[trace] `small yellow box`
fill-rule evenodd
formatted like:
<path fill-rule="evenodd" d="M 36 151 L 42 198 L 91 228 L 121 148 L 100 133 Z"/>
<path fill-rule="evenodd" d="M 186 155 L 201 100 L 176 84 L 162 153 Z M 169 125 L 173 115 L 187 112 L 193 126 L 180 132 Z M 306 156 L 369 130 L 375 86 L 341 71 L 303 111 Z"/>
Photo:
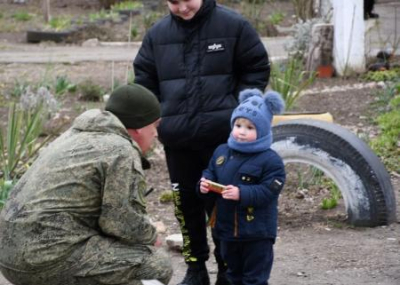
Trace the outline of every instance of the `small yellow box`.
<path fill-rule="evenodd" d="M 223 190 L 224 191 L 226 186 L 215 182 L 209 181 L 208 184 L 208 188 L 209 190 L 220 194 L 221 194 Z"/>

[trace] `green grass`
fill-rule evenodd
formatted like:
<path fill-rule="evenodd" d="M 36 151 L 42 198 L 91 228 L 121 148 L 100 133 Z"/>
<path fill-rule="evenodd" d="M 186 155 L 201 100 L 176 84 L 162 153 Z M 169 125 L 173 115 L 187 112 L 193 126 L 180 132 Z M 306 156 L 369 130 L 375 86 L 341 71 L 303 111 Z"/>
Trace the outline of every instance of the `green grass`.
<path fill-rule="evenodd" d="M 269 21 L 274 25 L 278 25 L 284 20 L 285 16 L 282 12 L 276 12 L 272 13 L 269 17 Z"/>
<path fill-rule="evenodd" d="M 142 19 L 142 23 L 145 29 L 146 32 L 156 21 L 162 17 L 162 14 L 158 12 L 156 12 L 150 11 L 152 12 L 147 12 L 147 13 L 143 15 Z"/>
<path fill-rule="evenodd" d="M 41 20 L 41 18 L 36 16 L 37 14 L 33 13 L 29 13 L 22 11 L 17 11 L 13 12 L 9 11 L 7 12 L 1 12 L 0 21 L 0 32 L 12 33 L 17 32 L 23 32 L 30 28 L 36 27 Z"/>
<path fill-rule="evenodd" d="M 89 21 L 91 22 L 95 22 L 99 20 L 115 20 L 119 19 L 119 15 L 116 13 L 112 11 L 101 10 L 101 11 L 94 13 L 89 14 Z"/>
<path fill-rule="evenodd" d="M 21 172 L 25 172 L 22 169 L 27 165 L 36 154 L 39 149 L 36 144 L 43 128 L 45 110 L 41 105 L 32 110 L 27 111 L 21 109 L 19 104 L 11 103 L 9 107 L 8 122 L 6 130 L 0 129 L 0 169 L 1 173 L 0 178 L 8 181 L 18 177 Z"/>
<path fill-rule="evenodd" d="M 103 96 L 105 92 L 103 88 L 99 85 L 95 84 L 92 80 L 86 80 L 84 81 L 78 85 L 78 89 L 80 93 L 80 100 L 87 101 L 98 102 L 103 100 Z"/>
<path fill-rule="evenodd" d="M 321 205 L 321 207 L 323 210 L 327 210 L 335 208 L 338 204 L 338 200 L 339 201 L 341 197 L 341 193 L 337 185 L 332 181 L 328 181 L 327 184 L 328 190 L 329 188 L 330 194 L 331 196 L 328 198 L 323 198 Z"/>
<path fill-rule="evenodd" d="M 21 81 L 17 79 L 15 82 L 13 87 L 10 93 L 11 97 L 18 98 L 20 98 L 23 93 L 25 93 L 29 85 L 29 83 L 24 81 Z"/>
<path fill-rule="evenodd" d="M 135 25 L 132 25 L 130 33 L 131 39 L 135 39 L 138 35 L 139 34 L 138 29 L 139 28 Z"/>
<path fill-rule="evenodd" d="M 391 170 L 395 171 L 400 174 L 400 112 L 400 108 L 397 108 L 392 111 L 386 113 L 378 117 L 377 120 L 381 132 L 379 136 L 371 141 L 371 147 L 383 161 L 390 171 Z M 400 96 L 395 99 L 396 102 L 400 102 Z"/>
<path fill-rule="evenodd" d="M 0 179 L 0 211 L 4 205 L 15 183 L 12 180 L 8 180 Z"/>
<path fill-rule="evenodd" d="M 14 100 L 7 101 L 8 117 L 6 124 L 0 124 L 0 206 L 2 206 L 12 187 L 17 181 L 27 170 L 37 156 L 39 150 L 53 138 L 56 133 L 43 136 L 44 124 L 50 118 L 53 113 L 57 103 L 50 92 L 47 87 L 33 88 L 26 83 L 20 83 L 17 81 L 14 88 L 15 96 Z M 15 104 L 16 98 L 20 101 Z M 61 130 L 62 125 L 58 126 Z"/>
<path fill-rule="evenodd" d="M 33 17 L 33 15 L 25 11 L 18 11 L 20 12 L 15 12 L 12 16 L 15 20 L 23 22 L 30 21 Z"/>
<path fill-rule="evenodd" d="M 311 186 L 321 184 L 324 177 L 324 172 L 313 166 L 310 166 L 305 169 L 300 167 L 296 169 L 297 180 L 298 182 L 297 188 L 302 189 L 307 189 Z"/>
<path fill-rule="evenodd" d="M 381 91 L 378 95 L 379 98 L 374 108 L 381 113 L 376 119 L 380 132 L 378 136 L 370 141 L 371 147 L 382 160 L 388 169 L 395 172 L 400 173 L 400 80 L 399 83 L 395 84 L 392 86 Z"/>
<path fill-rule="evenodd" d="M 61 16 L 63 17 L 56 17 L 52 18 L 46 26 L 47 29 L 56 31 L 60 31 L 67 30 L 70 28 L 71 28 L 72 24 L 71 18 L 66 16 Z"/>
<path fill-rule="evenodd" d="M 287 63 L 283 64 L 272 64 L 270 81 L 270 85 L 272 89 L 280 93 L 285 101 L 286 105 L 286 111 L 290 111 L 295 105 L 296 101 L 300 98 L 301 92 L 310 86 L 314 81 L 316 76 L 315 73 L 310 73 L 304 70 L 304 66 L 301 60 L 295 57 L 291 57 Z"/>
<path fill-rule="evenodd" d="M 165 192 L 161 193 L 159 200 L 162 203 L 169 203 L 173 201 L 173 192 L 171 191 L 163 191 Z"/>
<path fill-rule="evenodd" d="M 132 10 L 142 8 L 143 6 L 144 5 L 140 2 L 134 1 L 124 1 L 126 2 L 121 2 L 114 5 L 111 8 L 112 11 Z"/>
<path fill-rule="evenodd" d="M 395 81 L 400 78 L 400 68 L 398 67 L 390 70 L 378 71 L 370 71 L 363 75 L 362 78 L 363 79 L 367 81 L 381 82 L 382 81 Z"/>
<path fill-rule="evenodd" d="M 66 77 L 68 76 L 58 76 L 55 81 L 54 85 L 55 95 L 57 96 L 61 96 L 69 92 L 73 93 L 74 92 L 77 90 L 77 85 L 76 85 L 69 81 L 70 80 Z"/>

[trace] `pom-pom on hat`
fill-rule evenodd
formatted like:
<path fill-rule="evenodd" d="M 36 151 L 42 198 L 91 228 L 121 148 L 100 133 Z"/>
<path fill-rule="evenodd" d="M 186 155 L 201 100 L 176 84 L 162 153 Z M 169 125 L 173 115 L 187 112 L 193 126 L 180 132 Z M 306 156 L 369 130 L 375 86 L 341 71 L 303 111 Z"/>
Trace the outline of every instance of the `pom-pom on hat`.
<path fill-rule="evenodd" d="M 119 87 L 113 91 L 108 100 L 106 105 L 105 110 L 114 114 L 123 124 L 128 129 L 140 129 L 156 121 L 161 115 L 161 110 L 160 105 L 155 95 L 149 89 L 137 84 L 130 85 L 124 85 Z"/>
<path fill-rule="evenodd" d="M 267 91 L 264 95 L 259 89 L 246 89 L 239 93 L 239 106 L 233 111 L 231 119 L 231 126 L 233 127 L 234 123 L 237 118 L 245 118 L 251 121 L 255 125 L 257 132 L 257 140 L 252 143 L 237 143 L 238 145 L 247 144 L 257 145 L 255 150 L 257 151 L 259 146 L 262 149 L 268 149 L 272 143 L 272 131 L 271 127 L 273 115 L 282 113 L 284 111 L 285 105 L 284 101 L 279 93 L 274 91 Z M 239 151 L 243 151 L 243 149 L 238 149 Z M 232 136 L 229 140 L 233 139 Z"/>

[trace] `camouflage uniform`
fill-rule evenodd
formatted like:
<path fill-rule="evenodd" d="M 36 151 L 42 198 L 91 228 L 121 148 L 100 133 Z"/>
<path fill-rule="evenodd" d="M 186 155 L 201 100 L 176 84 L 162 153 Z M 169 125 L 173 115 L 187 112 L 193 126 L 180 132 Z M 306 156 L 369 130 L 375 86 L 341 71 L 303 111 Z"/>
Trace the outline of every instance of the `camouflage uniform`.
<path fill-rule="evenodd" d="M 140 279 L 156 279 L 167 284 L 172 274 L 172 269 L 168 258 L 165 253 L 153 246 L 156 240 L 156 231 L 147 214 L 143 195 L 146 187 L 141 161 L 141 153 L 137 144 L 131 140 L 124 126 L 112 113 L 98 110 L 90 110 L 78 117 L 72 127 L 47 147 L 15 186 L 7 203 L 0 216 L 0 268 L 5 277 L 17 285 L 32 284 L 36 285 L 109 284 L 140 284 Z"/>

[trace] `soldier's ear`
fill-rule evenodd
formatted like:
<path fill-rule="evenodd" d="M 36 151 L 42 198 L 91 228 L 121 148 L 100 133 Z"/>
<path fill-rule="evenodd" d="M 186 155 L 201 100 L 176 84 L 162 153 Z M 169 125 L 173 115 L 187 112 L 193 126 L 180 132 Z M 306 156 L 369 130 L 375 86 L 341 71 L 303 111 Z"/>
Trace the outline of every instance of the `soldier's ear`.
<path fill-rule="evenodd" d="M 127 131 L 130 136 L 134 141 L 138 141 L 140 133 L 140 129 L 127 129 Z"/>

